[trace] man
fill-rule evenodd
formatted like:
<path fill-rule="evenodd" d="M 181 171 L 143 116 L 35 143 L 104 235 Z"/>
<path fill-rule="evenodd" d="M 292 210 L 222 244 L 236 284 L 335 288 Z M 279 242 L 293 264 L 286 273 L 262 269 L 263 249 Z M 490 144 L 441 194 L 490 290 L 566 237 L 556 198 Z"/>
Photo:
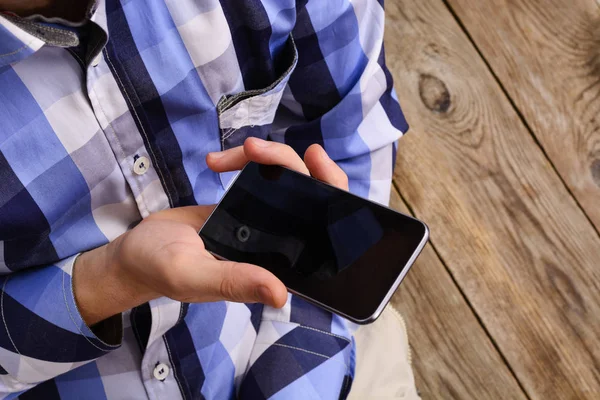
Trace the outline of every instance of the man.
<path fill-rule="evenodd" d="M 349 393 L 354 371 L 354 348 L 351 325 L 288 294 L 280 280 L 258 266 L 218 261 L 205 251 L 197 232 L 234 174 L 249 161 L 284 165 L 381 203 L 388 201 L 396 141 L 407 128 L 395 96 L 383 53 L 383 6 L 378 0 L 119 0 L 98 0 L 90 4 L 82 0 L 0 0 L 0 268 L 1 272 L 0 392 L 5 399 L 104 399 L 343 398 Z"/>

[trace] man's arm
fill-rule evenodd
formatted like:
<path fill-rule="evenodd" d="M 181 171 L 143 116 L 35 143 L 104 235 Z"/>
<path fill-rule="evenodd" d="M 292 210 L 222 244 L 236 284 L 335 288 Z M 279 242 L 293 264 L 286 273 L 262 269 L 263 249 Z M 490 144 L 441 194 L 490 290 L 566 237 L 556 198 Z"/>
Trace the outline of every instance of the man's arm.
<path fill-rule="evenodd" d="M 109 244 L 51 265 L 18 272 L 0 278 L 0 313 L 3 325 L 0 329 L 0 397 L 22 391 L 91 361 L 119 347 L 122 337 L 121 312 L 158 297 L 165 296 L 182 302 L 211 302 L 224 300 L 248 303 L 259 302 L 281 308 L 287 300 L 287 289 L 271 272 L 254 265 L 217 260 L 206 250 L 197 232 L 213 209 L 208 205 L 165 210 L 150 216 Z M 347 179 L 343 171 L 317 146 L 311 146 L 303 160 L 288 146 L 251 137 L 243 146 L 208 155 L 207 163 L 215 172 L 238 171 L 249 161 L 265 164 L 282 165 L 347 190 Z"/>
<path fill-rule="evenodd" d="M 308 0 L 305 6 L 299 6 L 296 25 L 292 32 L 298 49 L 298 64 L 290 79 L 274 124 L 273 140 L 287 143 L 302 154 L 311 143 L 321 143 L 330 156 L 343 168 L 348 175 L 352 192 L 384 204 L 388 204 L 397 139 L 409 129 L 395 95 L 391 76 L 385 65 L 383 45 L 384 11 L 381 2 L 374 0 L 347 0 L 325 1 Z"/>
<path fill-rule="evenodd" d="M 13 273 L 0 278 L 0 313 L 2 320 L 0 332 L 0 399 L 12 393 L 21 392 L 96 359 L 119 347 L 122 339 L 122 312 L 150 300 L 163 296 L 186 302 L 207 302 L 224 300 L 246 302 L 260 302 L 281 307 L 287 298 L 285 286 L 271 273 L 257 266 L 217 260 L 207 252 L 197 232 L 212 209 L 209 205 L 166 210 L 152 215 L 111 243 L 51 265 L 43 266 Z"/>

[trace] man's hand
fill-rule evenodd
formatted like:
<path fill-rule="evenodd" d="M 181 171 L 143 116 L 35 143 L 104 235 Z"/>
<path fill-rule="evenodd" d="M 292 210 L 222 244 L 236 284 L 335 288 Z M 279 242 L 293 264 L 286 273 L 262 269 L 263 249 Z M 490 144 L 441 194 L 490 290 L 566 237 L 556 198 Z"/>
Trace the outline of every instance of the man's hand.
<path fill-rule="evenodd" d="M 217 260 L 206 250 L 198 232 L 214 206 L 193 206 L 166 210 L 152 215 L 145 219 L 137 226 L 107 245 L 78 256 L 74 270 L 74 287 L 77 304 L 85 321 L 90 325 L 148 301 L 163 296 L 186 302 L 211 302 L 225 300 L 240 302 L 259 302 L 276 307 L 283 307 L 287 298 L 286 288 L 272 273 L 256 265 Z M 215 172 L 235 171 L 243 168 L 248 161 L 264 164 L 281 165 L 312 176 L 343 189 L 348 189 L 347 176 L 327 155 L 319 145 L 313 145 L 306 152 L 304 162 L 290 146 L 250 137 L 243 146 L 207 155 L 208 166 Z"/>

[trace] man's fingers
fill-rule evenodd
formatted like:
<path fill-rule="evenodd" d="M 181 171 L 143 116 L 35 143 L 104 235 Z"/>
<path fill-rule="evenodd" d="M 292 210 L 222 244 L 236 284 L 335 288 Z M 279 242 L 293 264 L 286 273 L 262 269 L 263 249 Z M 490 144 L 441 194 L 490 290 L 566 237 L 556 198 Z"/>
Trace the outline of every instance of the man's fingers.
<path fill-rule="evenodd" d="M 207 156 L 207 164 L 214 172 L 222 172 L 239 170 L 243 168 L 247 162 L 252 161 L 260 164 L 273 165 L 280 165 L 308 175 L 309 171 L 300 157 L 290 146 L 275 142 L 266 141 L 258 138 L 248 138 L 242 146 L 230 149 L 222 152 L 212 153 Z"/>
<path fill-rule="evenodd" d="M 308 175 L 309 171 L 301 158 L 290 146 L 275 142 L 270 142 L 255 138 L 248 138 L 244 144 L 244 151 L 249 160 L 260 164 L 275 165 L 280 165 L 304 174 Z"/>
<path fill-rule="evenodd" d="M 209 168 L 215 172 L 225 172 L 241 170 L 246 164 L 249 161 L 245 155 L 243 146 L 239 146 L 224 151 L 209 153 L 206 158 L 206 161 Z"/>
<path fill-rule="evenodd" d="M 287 290 L 283 283 L 270 272 L 260 267 L 250 264 L 222 261 L 207 258 L 202 260 L 202 265 L 197 268 L 195 276 L 189 278 L 190 288 L 195 292 L 192 296 L 192 301 L 219 301 L 223 300 L 248 303 L 258 302 L 279 308 L 286 304 L 287 296 Z"/>
<path fill-rule="evenodd" d="M 348 190 L 348 178 L 344 171 L 332 160 L 329 157 L 323 148 L 317 144 L 313 144 L 306 150 L 304 161 L 312 176 L 322 181 L 330 184 L 344 190 Z"/>

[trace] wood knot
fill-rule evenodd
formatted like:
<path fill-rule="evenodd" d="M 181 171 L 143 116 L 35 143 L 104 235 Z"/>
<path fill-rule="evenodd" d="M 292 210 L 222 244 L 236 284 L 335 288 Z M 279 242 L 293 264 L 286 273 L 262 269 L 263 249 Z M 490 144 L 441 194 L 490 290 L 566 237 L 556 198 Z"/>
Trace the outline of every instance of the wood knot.
<path fill-rule="evenodd" d="M 585 32 L 585 36 L 577 39 L 584 50 L 586 65 L 588 68 L 588 73 L 591 78 L 597 81 L 600 77 L 600 25 L 598 20 L 591 21 L 585 21 L 587 26 L 581 31 Z"/>
<path fill-rule="evenodd" d="M 592 177 L 593 180 L 598 187 L 600 187 L 600 159 L 595 159 L 592 163 L 590 168 Z"/>
<path fill-rule="evenodd" d="M 450 107 L 451 103 L 451 97 L 446 84 L 438 78 L 429 74 L 421 74 L 419 78 L 419 94 L 425 106 L 430 110 L 437 113 L 446 113 Z"/>
<path fill-rule="evenodd" d="M 580 315 L 585 314 L 586 310 L 585 303 L 583 298 L 572 281 L 570 277 L 553 263 L 547 260 L 543 259 L 547 275 L 551 284 L 555 290 L 561 297 L 566 308 L 575 312 Z"/>

